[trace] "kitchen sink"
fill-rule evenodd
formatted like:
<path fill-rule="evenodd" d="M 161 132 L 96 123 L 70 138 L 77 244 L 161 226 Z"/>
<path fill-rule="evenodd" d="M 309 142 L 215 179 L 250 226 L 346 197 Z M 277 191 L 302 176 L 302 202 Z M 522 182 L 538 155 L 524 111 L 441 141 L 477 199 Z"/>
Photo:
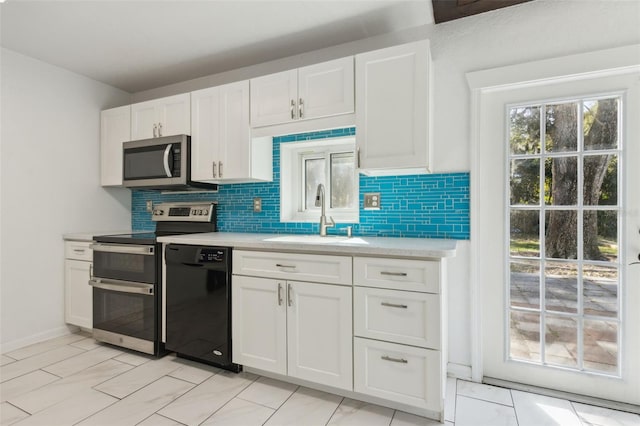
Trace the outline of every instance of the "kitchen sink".
<path fill-rule="evenodd" d="M 303 235 L 282 235 L 284 236 L 273 237 L 265 239 L 264 241 L 271 242 L 295 243 L 308 244 L 367 244 L 367 242 L 358 237 L 336 236 Z"/>

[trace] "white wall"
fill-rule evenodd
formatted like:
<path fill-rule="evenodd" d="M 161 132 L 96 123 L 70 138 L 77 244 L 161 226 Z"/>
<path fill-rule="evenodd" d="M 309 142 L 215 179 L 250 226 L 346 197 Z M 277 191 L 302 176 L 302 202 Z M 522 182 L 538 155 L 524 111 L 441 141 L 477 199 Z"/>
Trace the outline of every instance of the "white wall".
<path fill-rule="evenodd" d="M 311 52 L 304 54 L 134 94 L 134 102 L 180 93 L 293 68 L 404 42 L 425 38 L 430 39 L 434 70 L 434 172 L 468 171 L 470 167 L 470 93 L 465 76 L 467 72 L 638 43 L 640 42 L 640 0 L 537 0 L 512 7 L 437 25 L 431 25 Z M 460 242 L 458 257 L 449 262 L 449 359 L 451 371 L 461 375 L 470 375 L 471 355 L 472 337 L 470 323 L 469 242 Z"/>
<path fill-rule="evenodd" d="M 130 95 L 120 90 L 2 48 L 1 55 L 1 114 L 0 199 L 2 210 L 0 231 L 1 241 L 0 288 L 1 302 L 0 325 L 2 351 L 67 332 L 64 321 L 63 264 L 63 233 L 109 229 L 128 229 L 130 225 L 130 192 L 125 189 L 104 189 L 99 186 L 99 110 L 130 102 Z"/>

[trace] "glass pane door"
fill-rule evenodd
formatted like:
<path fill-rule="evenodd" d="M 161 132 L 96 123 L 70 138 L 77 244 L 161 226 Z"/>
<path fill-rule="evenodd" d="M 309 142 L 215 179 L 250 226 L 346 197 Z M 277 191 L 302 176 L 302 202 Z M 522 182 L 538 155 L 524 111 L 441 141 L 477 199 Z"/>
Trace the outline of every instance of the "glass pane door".
<path fill-rule="evenodd" d="M 608 96 L 508 107 L 509 138 L 507 203 L 508 233 L 508 359 L 513 360 L 618 376 L 620 372 L 620 301 L 619 297 L 620 267 L 618 244 L 620 232 L 619 162 L 620 154 L 620 96 Z"/>

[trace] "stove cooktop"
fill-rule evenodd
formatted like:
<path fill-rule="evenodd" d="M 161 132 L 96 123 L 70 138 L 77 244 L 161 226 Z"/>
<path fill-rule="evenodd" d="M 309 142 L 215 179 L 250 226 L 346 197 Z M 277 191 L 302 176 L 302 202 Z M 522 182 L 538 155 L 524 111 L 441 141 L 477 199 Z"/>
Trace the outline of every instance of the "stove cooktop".
<path fill-rule="evenodd" d="M 177 235 L 194 233 L 213 232 L 217 232 L 217 202 L 176 202 L 174 203 L 162 203 L 154 206 L 152 212 L 152 219 L 156 224 L 156 231 L 125 233 L 127 234 L 102 235 L 94 238 L 95 242 L 118 244 L 129 244 L 150 245 L 155 244 L 157 236 Z"/>

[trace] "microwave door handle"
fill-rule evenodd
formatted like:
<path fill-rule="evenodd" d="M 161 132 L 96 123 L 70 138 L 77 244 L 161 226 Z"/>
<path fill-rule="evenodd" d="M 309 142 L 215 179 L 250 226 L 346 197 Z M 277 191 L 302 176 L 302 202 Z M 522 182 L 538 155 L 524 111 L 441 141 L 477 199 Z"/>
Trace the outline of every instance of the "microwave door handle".
<path fill-rule="evenodd" d="M 171 168 L 170 170 L 169 161 L 169 156 L 171 152 L 172 144 L 168 144 L 164 152 L 164 157 L 163 157 L 165 173 L 166 173 L 167 177 L 172 177 Z"/>

